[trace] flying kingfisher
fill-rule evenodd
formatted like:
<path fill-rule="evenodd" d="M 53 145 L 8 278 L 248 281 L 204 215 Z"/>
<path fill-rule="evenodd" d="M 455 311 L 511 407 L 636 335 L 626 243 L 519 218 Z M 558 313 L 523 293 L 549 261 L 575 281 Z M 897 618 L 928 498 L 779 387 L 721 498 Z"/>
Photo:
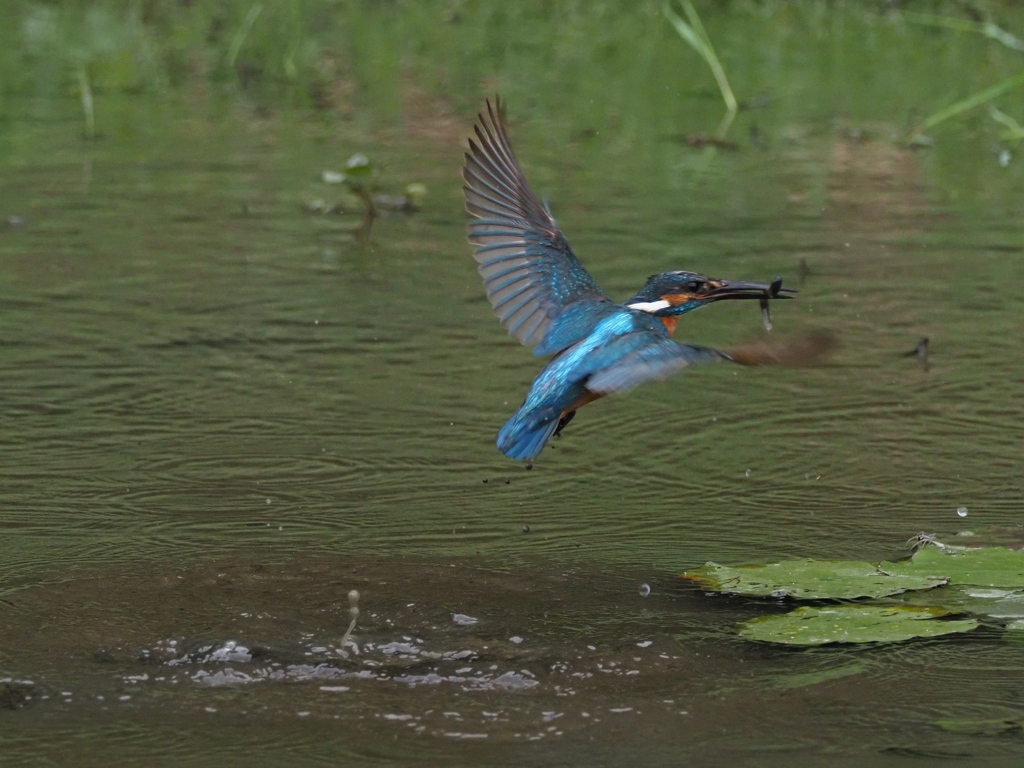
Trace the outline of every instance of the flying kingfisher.
<path fill-rule="evenodd" d="M 679 315 L 721 300 L 761 300 L 767 327 L 767 300 L 788 297 L 794 290 L 781 287 L 781 279 L 765 284 L 716 279 L 688 271 L 671 271 L 652 276 L 636 294 L 622 304 L 609 299 L 576 257 L 547 207 L 541 204 L 529 186 L 511 148 L 506 128 L 503 103 L 488 101 L 474 128 L 476 141 L 470 138 L 463 171 L 466 210 L 477 219 L 469 225 L 469 239 L 493 309 L 503 326 L 524 345 L 534 346 L 534 355 L 555 355 L 534 381 L 521 407 L 498 432 L 497 447 L 511 459 L 533 461 L 552 437 L 559 434 L 582 406 L 608 394 L 626 391 L 647 380 L 661 378 L 696 363 L 724 360 L 741 363 L 786 362 L 750 349 L 725 352 L 706 347 L 677 343 L 672 338 Z"/>

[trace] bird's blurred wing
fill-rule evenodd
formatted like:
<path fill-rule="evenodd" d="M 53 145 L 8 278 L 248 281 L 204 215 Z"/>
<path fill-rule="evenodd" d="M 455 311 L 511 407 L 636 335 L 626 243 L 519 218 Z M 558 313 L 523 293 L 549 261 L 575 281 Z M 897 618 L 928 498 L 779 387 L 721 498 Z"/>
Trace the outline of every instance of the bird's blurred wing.
<path fill-rule="evenodd" d="M 575 256 L 552 216 L 532 192 L 512 151 L 505 127 L 503 106 L 498 100 L 493 108 L 488 100 L 486 115 L 481 114 L 475 127 L 476 141 L 470 139 L 463 172 L 466 209 L 478 219 L 470 225 L 469 238 L 477 247 L 474 255 L 494 311 L 504 327 L 525 345 L 537 345 L 544 339 L 552 324 L 566 308 L 579 302 L 605 303 L 610 301 Z M 550 342 L 537 352 L 545 355 L 563 348 L 579 339 Z"/>
<path fill-rule="evenodd" d="M 729 355 L 714 349 L 700 346 L 680 344 L 652 333 L 645 333 L 642 342 L 626 355 L 593 373 L 586 383 L 587 389 L 602 395 L 623 392 L 652 379 L 660 379 L 695 364 L 731 359 Z"/>
<path fill-rule="evenodd" d="M 823 360 L 836 351 L 840 346 L 839 339 L 829 331 L 816 330 L 797 336 L 779 338 L 772 336 L 732 346 L 725 351 L 732 361 L 742 365 L 775 365 L 793 367 L 808 366 Z"/>
<path fill-rule="evenodd" d="M 839 347 L 838 339 L 831 333 L 819 331 L 784 339 L 768 338 L 731 347 L 726 351 L 700 346 L 680 344 L 654 332 L 645 331 L 621 336 L 594 353 L 587 361 L 592 373 L 586 383 L 587 389 L 602 395 L 626 391 L 648 380 L 664 378 L 693 364 L 725 360 L 743 365 L 805 366 L 821 362 Z"/>

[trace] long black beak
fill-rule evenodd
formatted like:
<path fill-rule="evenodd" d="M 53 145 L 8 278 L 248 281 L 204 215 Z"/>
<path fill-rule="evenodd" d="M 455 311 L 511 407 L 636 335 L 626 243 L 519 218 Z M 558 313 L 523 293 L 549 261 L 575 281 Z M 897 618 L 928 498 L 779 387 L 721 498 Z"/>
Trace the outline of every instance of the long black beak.
<path fill-rule="evenodd" d="M 794 289 L 782 287 L 782 279 L 778 277 L 769 284 L 734 281 L 720 281 L 719 286 L 707 294 L 707 301 L 747 299 L 758 299 L 762 300 L 775 299 L 791 299 L 793 294 L 798 292 Z"/>

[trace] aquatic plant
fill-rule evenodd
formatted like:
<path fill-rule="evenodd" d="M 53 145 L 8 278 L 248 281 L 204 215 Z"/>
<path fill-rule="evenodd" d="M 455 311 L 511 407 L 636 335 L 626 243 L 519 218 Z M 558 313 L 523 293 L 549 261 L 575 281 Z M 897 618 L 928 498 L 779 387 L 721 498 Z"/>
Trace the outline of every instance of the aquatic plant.
<path fill-rule="evenodd" d="M 948 578 L 914 573 L 896 575 L 876 564 L 860 561 L 820 560 L 806 559 L 759 565 L 731 566 L 708 563 L 700 568 L 681 574 L 684 578 L 716 591 L 753 596 L 815 600 L 820 599 L 848 599 L 889 596 L 911 590 L 930 589 L 948 583 Z"/>
<path fill-rule="evenodd" d="M 991 101 L 1019 86 L 1024 84 L 1024 71 L 1004 79 L 932 113 L 917 125 L 912 132 L 910 139 L 912 145 L 929 144 L 923 132 L 931 129 L 952 118 Z M 964 19 L 920 12 L 904 11 L 899 17 L 910 23 L 958 31 L 980 34 L 1016 52 L 1024 52 L 1024 41 L 1001 27 L 991 20 Z M 996 110 L 1006 121 L 993 114 L 994 118 L 1014 131 L 1015 123 L 1009 123 L 1009 118 Z"/>
<path fill-rule="evenodd" d="M 724 136 L 738 109 L 738 104 L 727 77 L 710 39 L 691 0 L 679 0 L 689 21 L 681 18 L 673 9 L 670 2 L 666 0 L 662 7 L 663 14 L 673 26 L 681 38 L 703 58 L 714 76 L 727 110 L 725 118 L 719 128 L 718 135 Z"/>
<path fill-rule="evenodd" d="M 933 535 L 921 534 L 910 539 L 916 550 L 910 560 L 876 563 L 855 561 L 801 560 L 755 565 L 727 566 L 710 563 L 681 575 L 703 589 L 731 594 L 792 600 L 845 601 L 862 598 L 892 598 L 882 604 L 863 604 L 805 606 L 785 614 L 755 618 L 740 625 L 737 632 L 747 639 L 790 645 L 819 645 L 831 643 L 895 642 L 918 637 L 931 637 L 973 630 L 982 620 L 1010 621 L 1008 632 L 1024 617 L 1024 550 L 1000 546 L 967 547 L 941 543 Z M 980 618 L 946 619 L 967 613 Z"/>
<path fill-rule="evenodd" d="M 138 12 L 131 11 L 118 15 L 102 7 L 95 7 L 80 12 L 68 7 L 55 8 L 33 5 L 23 17 L 20 29 L 21 39 L 28 53 L 35 58 L 57 65 L 61 71 L 73 73 L 82 108 L 85 137 L 94 138 L 96 134 L 95 86 L 122 89 L 141 89 L 144 83 L 160 80 L 154 48 Z"/>
<path fill-rule="evenodd" d="M 935 27 L 981 34 L 1015 51 L 1024 52 L 1024 40 L 1003 29 L 991 20 L 980 21 L 942 16 L 936 14 L 908 11 L 904 11 L 900 16 L 905 20 L 912 23 Z"/>
<path fill-rule="evenodd" d="M 836 606 L 805 606 L 783 615 L 762 617 L 750 620 L 739 627 L 739 634 L 746 639 L 785 645 L 814 646 L 836 643 L 860 643 L 897 642 L 915 638 L 934 637 L 971 631 L 979 626 L 977 619 L 965 618 L 944 621 L 957 613 L 942 608 L 909 606 L 840 605 Z"/>
<path fill-rule="evenodd" d="M 246 15 L 236 31 L 232 36 L 231 41 L 226 59 L 226 63 L 230 68 L 234 69 L 237 63 L 238 55 L 256 20 L 263 10 L 263 5 L 255 2 Z"/>
<path fill-rule="evenodd" d="M 990 117 L 1001 125 L 1006 129 L 1001 134 L 1001 139 L 1009 143 L 1018 143 L 1024 139 L 1024 127 L 1015 119 L 994 106 L 990 105 L 989 110 Z"/>
<path fill-rule="evenodd" d="M 1024 84 L 1024 71 L 1003 80 L 977 93 L 957 101 L 930 115 L 920 123 L 910 139 L 912 143 L 918 142 L 925 132 L 953 117 L 982 105 Z"/>

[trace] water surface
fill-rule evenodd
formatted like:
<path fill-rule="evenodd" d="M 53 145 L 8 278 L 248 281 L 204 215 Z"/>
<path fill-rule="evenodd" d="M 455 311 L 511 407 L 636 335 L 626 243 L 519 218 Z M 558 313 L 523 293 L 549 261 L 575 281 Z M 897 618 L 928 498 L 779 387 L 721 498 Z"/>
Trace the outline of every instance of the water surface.
<path fill-rule="evenodd" d="M 889 647 L 785 651 L 740 641 L 735 624 L 785 607 L 706 595 L 677 581 L 676 573 L 709 560 L 737 563 L 784 557 L 896 558 L 911 535 L 1021 524 L 1024 388 L 1020 348 L 1021 167 L 1001 168 L 977 134 L 952 128 L 935 151 L 914 152 L 894 140 L 902 121 L 816 99 L 796 110 L 800 89 L 826 91 L 838 81 L 826 67 L 817 80 L 737 119 L 738 152 L 693 149 L 675 135 L 714 129 L 720 108 L 698 92 L 648 100 L 645 130 L 616 108 L 630 82 L 596 102 L 582 95 L 550 111 L 521 96 L 527 86 L 508 73 L 513 137 L 524 165 L 580 256 L 612 296 L 628 297 L 648 274 L 677 267 L 751 281 L 783 275 L 801 294 L 774 311 L 776 334 L 830 329 L 844 344 L 830 361 L 806 370 L 707 368 L 587 407 L 529 472 L 496 452 L 492 440 L 543 363 L 506 336 L 489 311 L 466 242 L 458 170 L 477 99 L 399 90 L 396 106 L 337 121 L 299 109 L 266 114 L 257 106 L 193 93 L 169 102 L 111 96 L 99 140 L 83 141 L 75 103 L 16 101 L 3 138 L 0 239 L 4 440 L 0 444 L 0 720 L 4 762 L 67 764 L 84 750 L 97 762 L 512 764 L 819 764 L 896 764 L 915 758 L 1020 760 L 1020 738 L 944 733 L 939 719 L 1019 717 L 1024 688 L 1019 648 L 997 629 Z M 377 219 L 368 238 L 354 233 L 360 217 L 310 213 L 309 201 L 337 193 L 317 180 L 358 150 L 386 164 L 385 192 L 419 180 L 431 190 L 423 211 Z M 723 346 L 762 335 L 757 308 L 728 303 L 685 318 L 677 335 L 692 342 Z M 362 593 L 354 647 L 339 648 L 352 588 Z M 808 44 L 777 63 L 793 73 L 824 50 Z M 929 367 L 903 355 L 925 335 L 931 339 Z M 854 108 L 890 87 L 887 80 L 849 98 Z M 673 49 L 660 37 L 653 58 Z"/>

